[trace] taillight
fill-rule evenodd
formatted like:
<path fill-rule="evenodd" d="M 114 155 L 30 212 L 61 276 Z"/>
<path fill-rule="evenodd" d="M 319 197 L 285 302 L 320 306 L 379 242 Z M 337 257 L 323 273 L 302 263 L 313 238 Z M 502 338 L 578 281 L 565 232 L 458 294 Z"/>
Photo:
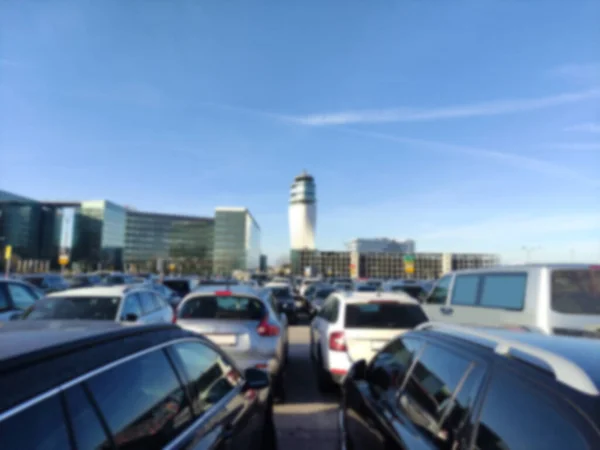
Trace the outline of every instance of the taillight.
<path fill-rule="evenodd" d="M 265 337 L 269 337 L 278 336 L 280 332 L 280 328 L 276 325 L 270 324 L 266 316 L 260 323 L 257 328 L 257 333 L 261 336 Z"/>
<path fill-rule="evenodd" d="M 347 351 L 347 348 L 344 333 L 342 332 L 332 332 L 329 337 L 329 349 L 336 351 Z"/>

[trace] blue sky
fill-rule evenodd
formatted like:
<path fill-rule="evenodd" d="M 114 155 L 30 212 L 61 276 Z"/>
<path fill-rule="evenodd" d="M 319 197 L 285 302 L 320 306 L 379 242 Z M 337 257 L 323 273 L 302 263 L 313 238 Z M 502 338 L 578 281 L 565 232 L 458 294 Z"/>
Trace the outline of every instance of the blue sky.
<path fill-rule="evenodd" d="M 291 2 L 259 1 L 82 1 L 6 2 L 0 3 L 0 188 L 41 199 L 108 199 L 143 210 L 210 215 L 216 206 L 248 206 L 261 225 L 263 249 L 273 261 L 288 252 L 287 198 L 292 178 L 305 168 L 316 177 L 318 198 L 317 243 L 321 249 L 342 249 L 344 242 L 356 237 L 414 237 L 419 251 L 496 251 L 508 262 L 524 259 L 523 245 L 534 248 L 534 260 L 600 260 L 600 56 L 596 50 L 600 37 L 600 3 L 596 1 L 315 1 Z"/>

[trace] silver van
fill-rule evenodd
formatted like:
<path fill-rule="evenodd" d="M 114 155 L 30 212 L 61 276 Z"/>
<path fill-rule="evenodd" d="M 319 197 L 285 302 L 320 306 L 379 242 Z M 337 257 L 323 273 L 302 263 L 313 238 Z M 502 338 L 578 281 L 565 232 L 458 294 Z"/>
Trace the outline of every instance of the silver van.
<path fill-rule="evenodd" d="M 441 277 L 428 295 L 424 296 L 422 306 L 431 321 L 435 321 L 459 324 L 491 326 L 537 331 L 549 334 L 559 334 L 577 336 L 600 336 L 600 265 L 576 264 L 529 264 L 479 269 L 471 269 L 456 271 Z"/>

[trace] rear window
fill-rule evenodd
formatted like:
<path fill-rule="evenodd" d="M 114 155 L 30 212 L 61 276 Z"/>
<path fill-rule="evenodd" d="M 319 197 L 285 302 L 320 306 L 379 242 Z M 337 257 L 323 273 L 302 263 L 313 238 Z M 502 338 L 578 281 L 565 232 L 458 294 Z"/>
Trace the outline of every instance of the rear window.
<path fill-rule="evenodd" d="M 261 320 L 265 315 L 265 309 L 261 302 L 253 298 L 229 296 L 202 296 L 189 299 L 183 304 L 179 313 L 179 317 L 185 319 L 211 319 L 234 320 Z"/>
<path fill-rule="evenodd" d="M 381 302 L 382 303 L 346 304 L 345 323 L 345 328 L 356 328 L 401 329 L 413 328 L 418 325 L 429 320 L 419 305 L 407 304 L 403 304 L 391 302 L 387 303 Z"/>
<path fill-rule="evenodd" d="M 39 300 L 29 309 L 23 314 L 22 318 L 27 320 L 48 319 L 70 319 L 93 320 L 115 320 L 120 301 L 120 297 L 47 297 Z"/>
<path fill-rule="evenodd" d="M 190 283 L 186 280 L 164 280 L 163 283 L 165 285 L 179 294 L 183 296 L 187 295 L 190 291 Z"/>
<path fill-rule="evenodd" d="M 552 309 L 557 312 L 567 314 L 600 315 L 600 266 L 598 269 L 580 270 L 556 270 L 552 272 L 551 279 L 551 297 Z"/>

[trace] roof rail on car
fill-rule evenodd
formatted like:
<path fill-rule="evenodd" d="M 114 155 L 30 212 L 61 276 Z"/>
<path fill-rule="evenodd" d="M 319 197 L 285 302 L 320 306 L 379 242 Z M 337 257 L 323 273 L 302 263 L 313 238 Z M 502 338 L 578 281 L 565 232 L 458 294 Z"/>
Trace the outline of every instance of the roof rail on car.
<path fill-rule="evenodd" d="M 590 395 L 599 395 L 600 393 L 597 387 L 585 370 L 571 360 L 550 351 L 516 341 L 502 338 L 498 336 L 464 326 L 447 324 L 438 322 L 426 322 L 416 327 L 415 330 L 433 330 L 453 335 L 461 335 L 464 337 L 471 337 L 486 340 L 493 343 L 495 353 L 505 356 L 520 357 L 510 351 L 515 350 L 536 358 L 549 366 L 555 377 L 558 381 L 574 389 Z"/>

